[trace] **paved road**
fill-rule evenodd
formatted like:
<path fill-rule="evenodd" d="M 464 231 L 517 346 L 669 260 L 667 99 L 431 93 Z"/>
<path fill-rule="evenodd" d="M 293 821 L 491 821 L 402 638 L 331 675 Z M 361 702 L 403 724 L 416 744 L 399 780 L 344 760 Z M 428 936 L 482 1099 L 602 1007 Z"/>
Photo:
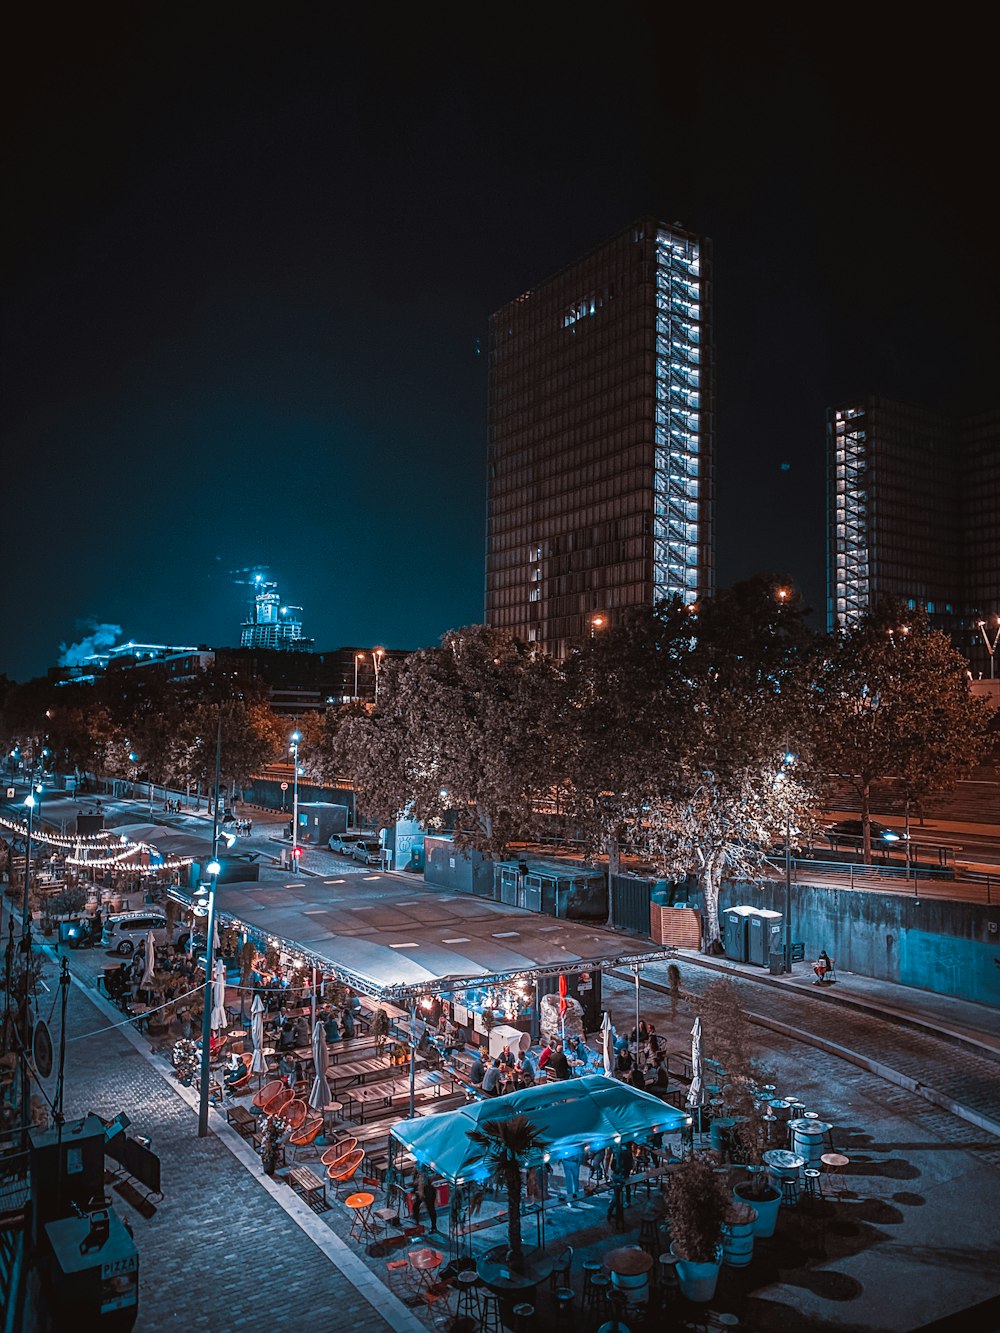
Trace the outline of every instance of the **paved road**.
<path fill-rule="evenodd" d="M 788 991 L 727 972 L 750 1014 L 764 1023 L 804 1032 L 832 1046 L 839 1046 L 867 1061 L 876 1061 L 1000 1126 L 1000 1061 L 986 1053 L 978 1054 L 943 1037 L 916 1030 L 884 1018 L 848 1009 L 798 990 Z M 921 1116 L 931 1118 L 938 1127 L 951 1126 L 952 1141 L 969 1139 L 970 1125 L 945 1110 L 937 1109 L 916 1093 L 901 1089 L 910 1107 L 922 1102 Z M 684 989 L 697 996 L 722 975 L 714 969 L 684 959 L 680 962 Z M 614 996 L 616 1013 L 635 1000 L 631 982 L 606 977 L 604 984 L 607 997 Z M 977 1150 L 984 1160 L 1000 1169 L 1000 1140 L 980 1131 L 983 1147 Z M 648 988 L 641 995 L 644 1010 L 648 1004 L 665 1017 L 669 1010 L 669 1000 Z M 666 966 L 658 963 L 645 969 L 649 980 L 662 986 L 666 979 Z M 886 1080 L 877 1078 L 885 1094 L 889 1096 Z M 843 1070 L 846 1061 L 837 1060 Z"/>

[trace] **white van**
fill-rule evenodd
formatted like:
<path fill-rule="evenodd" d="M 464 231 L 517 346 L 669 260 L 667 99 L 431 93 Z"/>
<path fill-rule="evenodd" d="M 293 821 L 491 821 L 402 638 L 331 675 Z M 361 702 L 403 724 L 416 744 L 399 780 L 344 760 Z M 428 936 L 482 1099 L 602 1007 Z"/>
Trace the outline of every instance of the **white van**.
<path fill-rule="evenodd" d="M 152 929 L 155 946 L 162 946 L 168 943 L 172 933 L 162 912 L 156 909 L 144 910 L 111 916 L 104 923 L 102 934 L 102 945 L 122 955 L 129 956 L 146 940 L 148 933 Z"/>

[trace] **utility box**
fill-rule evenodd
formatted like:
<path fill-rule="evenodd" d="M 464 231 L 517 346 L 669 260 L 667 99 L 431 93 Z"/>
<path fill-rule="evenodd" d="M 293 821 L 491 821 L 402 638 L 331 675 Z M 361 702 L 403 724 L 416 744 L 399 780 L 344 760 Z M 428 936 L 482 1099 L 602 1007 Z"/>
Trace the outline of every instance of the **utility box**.
<path fill-rule="evenodd" d="M 348 809 L 346 805 L 324 802 L 300 802 L 298 806 L 299 825 L 298 830 L 298 842 L 304 845 L 326 846 L 331 836 L 345 834 L 348 827 Z"/>
<path fill-rule="evenodd" d="M 133 1239 L 111 1209 L 97 1211 L 88 1216 L 64 1218 L 49 1222 L 44 1226 L 48 1279 L 43 1284 L 53 1329 L 78 1328 L 124 1331 L 133 1329 L 138 1310 L 139 1255 Z"/>

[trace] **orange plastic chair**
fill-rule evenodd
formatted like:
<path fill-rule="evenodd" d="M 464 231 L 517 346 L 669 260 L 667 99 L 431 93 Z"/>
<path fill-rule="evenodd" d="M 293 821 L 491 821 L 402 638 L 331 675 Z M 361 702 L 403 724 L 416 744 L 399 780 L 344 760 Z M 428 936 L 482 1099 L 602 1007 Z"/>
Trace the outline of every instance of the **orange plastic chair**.
<path fill-rule="evenodd" d="M 324 1166 L 330 1167 L 345 1158 L 348 1154 L 356 1149 L 358 1145 L 357 1139 L 353 1137 L 346 1137 L 325 1151 L 320 1159 Z"/>
<path fill-rule="evenodd" d="M 269 1101 L 282 1091 L 284 1086 L 279 1080 L 273 1080 L 263 1085 L 254 1096 L 251 1104 L 263 1110 Z"/>
<path fill-rule="evenodd" d="M 311 1146 L 322 1130 L 323 1124 L 323 1115 L 310 1115 L 303 1123 L 301 1127 L 290 1134 L 289 1141 L 293 1148 L 293 1160 L 295 1160 L 299 1148 Z"/>
<path fill-rule="evenodd" d="M 251 1083 L 253 1076 L 248 1067 L 246 1074 L 241 1078 L 228 1083 L 227 1090 L 230 1094 L 237 1094 L 247 1091 Z"/>
<path fill-rule="evenodd" d="M 289 1130 L 294 1131 L 302 1127 L 309 1113 L 306 1103 L 294 1098 L 283 1107 L 281 1114 Z"/>
<path fill-rule="evenodd" d="M 340 1186 L 348 1184 L 355 1177 L 365 1157 L 365 1151 L 359 1148 L 354 1150 L 328 1168 L 328 1176 L 339 1192 Z"/>
<path fill-rule="evenodd" d="M 266 1115 L 271 1116 L 282 1113 L 285 1107 L 291 1103 L 294 1098 L 294 1094 L 292 1090 L 283 1086 L 280 1091 L 265 1104 L 261 1107 Z"/>

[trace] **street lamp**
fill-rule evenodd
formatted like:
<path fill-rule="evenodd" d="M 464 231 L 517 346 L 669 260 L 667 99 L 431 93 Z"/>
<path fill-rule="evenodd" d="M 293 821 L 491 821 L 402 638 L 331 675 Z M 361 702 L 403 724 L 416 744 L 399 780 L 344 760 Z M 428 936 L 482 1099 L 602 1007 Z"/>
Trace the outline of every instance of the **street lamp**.
<path fill-rule="evenodd" d="M 24 885 L 24 895 L 22 907 L 21 936 L 22 963 L 21 1026 L 22 1035 L 28 1032 L 28 997 L 30 981 L 31 931 L 31 916 L 29 904 L 33 816 L 36 805 L 35 786 L 30 786 L 24 805 L 27 809 Z M 27 1149 L 27 1135 L 30 1116 L 30 1074 L 26 1041 L 20 1042 L 21 1080 L 21 1114 L 22 1148 Z"/>
<path fill-rule="evenodd" d="M 590 627 L 590 637 L 595 639 L 597 631 L 603 629 L 607 623 L 605 616 L 598 614 L 591 616 L 589 621 Z"/>
<path fill-rule="evenodd" d="M 384 649 L 380 647 L 376 647 L 372 653 L 372 661 L 374 673 L 374 698 L 376 705 L 378 700 L 379 686 L 379 675 L 382 659 L 384 655 Z"/>
<path fill-rule="evenodd" d="M 296 730 L 291 735 L 291 749 L 294 764 L 293 781 L 293 820 L 292 843 L 292 869 L 293 873 L 297 872 L 299 852 L 297 841 L 298 819 L 298 783 L 299 761 L 299 744 L 301 740 L 301 733 Z"/>
<path fill-rule="evenodd" d="M 995 627 L 991 640 L 987 627 L 986 619 L 977 620 L 977 625 L 987 649 L 990 665 L 990 680 L 995 679 L 995 656 L 997 647 L 1000 640 L 1000 615 L 994 614 L 993 619 Z"/>
<path fill-rule="evenodd" d="M 792 912 L 791 833 L 791 803 L 786 800 L 785 835 L 785 907 L 783 965 L 783 970 L 787 975 L 792 973 L 792 940 L 791 917 Z M 797 757 L 786 748 L 781 767 L 777 776 L 779 782 L 784 782 Z"/>
<path fill-rule="evenodd" d="M 215 770 L 214 776 L 216 796 L 213 813 L 212 859 L 206 868 L 209 876 L 209 886 L 202 885 L 200 892 L 194 895 L 196 900 L 204 901 L 204 893 L 208 894 L 203 1009 L 198 1136 L 206 1137 L 208 1133 L 212 983 L 217 883 L 221 868 L 218 858 L 219 826 L 218 791 L 221 779 L 221 755 L 222 717 L 220 712 L 217 723 Z M 192 927 L 192 943 L 194 934 Z"/>
<path fill-rule="evenodd" d="M 357 651 L 354 655 L 354 694 L 353 696 L 355 703 L 358 699 L 358 665 L 360 660 L 364 660 L 364 653 Z"/>

